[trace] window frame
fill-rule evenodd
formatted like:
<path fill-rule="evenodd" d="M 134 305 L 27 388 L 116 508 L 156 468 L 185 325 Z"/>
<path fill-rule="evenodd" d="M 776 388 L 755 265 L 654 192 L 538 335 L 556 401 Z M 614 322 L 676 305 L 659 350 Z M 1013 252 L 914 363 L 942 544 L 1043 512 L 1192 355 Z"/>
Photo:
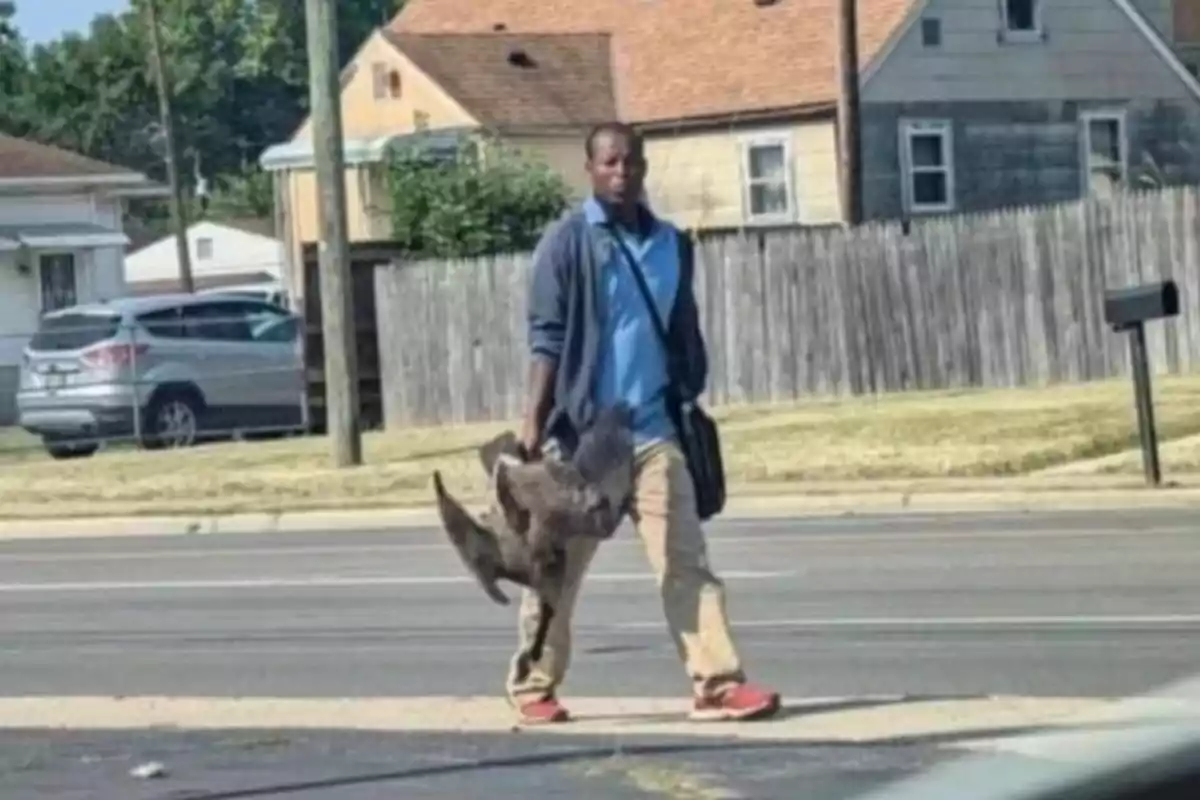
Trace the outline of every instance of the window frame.
<path fill-rule="evenodd" d="M 373 61 L 371 65 L 373 88 L 373 100 L 377 101 L 394 100 L 398 99 L 402 92 L 402 77 L 394 64 L 387 61 Z"/>
<path fill-rule="evenodd" d="M 743 137 L 740 141 L 740 168 L 743 220 L 746 225 L 766 225 L 794 223 L 799 217 L 792 141 L 790 133 L 774 133 L 758 133 Z M 754 178 L 751 173 L 751 156 L 754 151 L 763 148 L 781 148 L 784 166 L 783 178 L 787 207 L 783 212 L 771 212 L 755 214 L 753 210 L 753 188 L 757 185 L 773 185 L 776 179 Z"/>
<path fill-rule="evenodd" d="M 153 338 L 166 339 L 174 341 L 187 340 L 188 332 L 182 316 L 182 306 L 172 305 L 161 308 L 140 312 L 134 318 L 136 324 L 140 329 Z"/>
<path fill-rule="evenodd" d="M 1038 42 L 1042 40 L 1044 32 L 1043 19 L 1043 5 L 1042 0 L 1027 0 L 1031 5 L 1033 24 L 1032 29 L 1015 29 L 1011 27 L 1008 6 L 1009 0 L 999 0 L 999 9 L 1001 21 L 1001 31 L 1005 41 L 1019 43 Z"/>
<path fill-rule="evenodd" d="M 36 260 L 36 276 L 38 284 L 39 314 L 43 314 L 75 306 L 81 303 L 81 287 L 80 282 L 81 274 L 80 263 L 82 259 L 77 251 L 56 249 L 37 251 Z M 61 263 L 70 265 L 72 302 L 62 305 L 55 305 L 51 307 L 47 305 L 46 279 L 45 271 L 57 259 L 66 259 Z"/>
<path fill-rule="evenodd" d="M 907 215 L 949 213 L 956 210 L 956 191 L 953 122 L 947 119 L 901 119 L 899 127 L 900 171 L 903 207 Z M 915 181 L 916 174 L 943 171 L 946 175 L 946 196 L 944 204 L 917 203 Z M 913 162 L 913 140 L 918 137 L 934 134 L 941 136 L 944 161 L 940 167 L 916 167 Z"/>
<path fill-rule="evenodd" d="M 1116 139 L 1119 149 L 1119 163 L 1120 169 L 1119 188 L 1128 186 L 1129 166 L 1129 143 L 1127 123 L 1127 112 L 1123 109 L 1092 109 L 1081 112 L 1079 118 L 1080 129 L 1079 138 L 1081 173 L 1081 192 L 1084 197 L 1094 197 L 1092 184 L 1093 168 L 1091 163 L 1092 153 L 1092 125 L 1097 122 L 1117 122 L 1117 135 Z"/>
<path fill-rule="evenodd" d="M 926 49 L 937 49 L 942 47 L 943 43 L 943 29 L 941 17 L 931 16 L 923 16 L 920 21 L 921 26 L 920 29 L 922 47 Z"/>

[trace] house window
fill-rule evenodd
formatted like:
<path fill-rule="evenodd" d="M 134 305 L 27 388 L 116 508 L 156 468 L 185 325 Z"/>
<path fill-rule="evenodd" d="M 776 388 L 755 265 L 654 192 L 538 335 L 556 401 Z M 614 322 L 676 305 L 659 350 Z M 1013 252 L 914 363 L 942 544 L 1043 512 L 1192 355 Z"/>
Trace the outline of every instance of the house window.
<path fill-rule="evenodd" d="M 902 191 L 905 208 L 911 213 L 948 212 L 954 209 L 954 171 L 952 126 L 949 121 L 936 120 L 932 121 L 904 121 L 901 125 L 901 162 L 903 183 Z"/>
<path fill-rule="evenodd" d="M 923 18 L 921 21 L 922 45 L 926 47 L 937 47 L 941 45 L 941 28 L 940 19 L 936 18 Z"/>
<path fill-rule="evenodd" d="M 794 218 L 792 174 L 791 169 L 791 150 L 788 138 L 749 139 L 744 145 L 744 204 L 747 220 L 751 222 L 778 222 L 789 221 Z"/>
<path fill-rule="evenodd" d="M 401 90 L 401 81 L 399 72 L 384 62 L 374 62 L 372 65 L 373 95 L 376 100 L 399 97 Z"/>
<path fill-rule="evenodd" d="M 413 126 L 414 130 L 419 132 L 428 131 L 430 124 L 430 117 L 427 112 L 419 110 L 413 110 Z"/>
<path fill-rule="evenodd" d="M 1001 5 L 1006 39 L 1011 41 L 1032 40 L 1039 39 L 1041 30 L 1040 17 L 1040 0 L 1001 0 Z"/>
<path fill-rule="evenodd" d="M 210 260 L 213 255 L 213 242 L 211 238 L 205 237 L 197 240 L 196 244 L 198 260 Z"/>
<path fill-rule="evenodd" d="M 1124 113 L 1118 112 L 1095 112 L 1082 115 L 1082 151 L 1084 162 L 1085 193 L 1103 197 L 1111 197 L 1125 181 L 1127 172 L 1127 149 Z"/>
<path fill-rule="evenodd" d="M 39 257 L 39 273 L 41 309 L 44 313 L 72 306 L 77 304 L 77 288 L 75 262 L 75 256 L 71 253 L 58 253 L 54 254 L 44 254 Z"/>

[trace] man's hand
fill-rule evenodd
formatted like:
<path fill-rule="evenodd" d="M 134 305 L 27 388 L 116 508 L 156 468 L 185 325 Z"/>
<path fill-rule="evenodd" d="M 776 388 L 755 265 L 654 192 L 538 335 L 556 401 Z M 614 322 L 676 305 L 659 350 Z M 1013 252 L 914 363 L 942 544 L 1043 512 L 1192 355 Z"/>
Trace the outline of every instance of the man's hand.
<path fill-rule="evenodd" d="M 529 461 L 541 459 L 541 435 L 539 421 L 527 416 L 522 425 L 521 431 L 518 438 L 518 442 L 523 451 L 524 458 Z"/>

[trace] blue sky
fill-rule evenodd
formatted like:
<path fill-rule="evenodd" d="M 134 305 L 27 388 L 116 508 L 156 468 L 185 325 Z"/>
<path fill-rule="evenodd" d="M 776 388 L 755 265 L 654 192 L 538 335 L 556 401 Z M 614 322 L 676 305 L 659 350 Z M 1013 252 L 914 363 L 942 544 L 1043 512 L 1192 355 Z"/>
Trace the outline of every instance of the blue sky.
<path fill-rule="evenodd" d="M 129 0 L 16 0 L 15 23 L 30 44 L 42 43 L 54 39 L 71 30 L 85 32 L 96 15 L 124 10 L 129 7 Z M 71 7 L 70 13 L 63 13 L 65 4 Z"/>

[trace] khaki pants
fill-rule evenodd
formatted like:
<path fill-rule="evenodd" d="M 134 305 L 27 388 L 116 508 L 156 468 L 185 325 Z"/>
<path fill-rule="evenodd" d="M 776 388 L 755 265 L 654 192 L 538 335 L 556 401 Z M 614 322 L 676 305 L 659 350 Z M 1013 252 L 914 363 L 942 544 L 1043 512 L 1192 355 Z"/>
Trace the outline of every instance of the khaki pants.
<path fill-rule="evenodd" d="M 710 570 L 703 531 L 694 506 L 694 488 L 682 453 L 672 441 L 647 445 L 638 451 L 635 466 L 635 495 L 630 513 L 658 583 L 668 628 L 697 696 L 709 696 L 744 678 L 726 614 L 724 585 Z M 553 694 L 564 679 L 571 657 L 571 618 L 582 580 L 600 542 L 579 538 L 570 540 L 567 555 L 567 577 L 565 590 L 550 626 L 542 658 L 520 676 L 517 659 L 532 638 L 537 625 L 539 605 L 533 593 L 523 590 L 518 622 L 519 644 L 511 662 L 506 689 L 511 700 L 518 705 Z"/>

